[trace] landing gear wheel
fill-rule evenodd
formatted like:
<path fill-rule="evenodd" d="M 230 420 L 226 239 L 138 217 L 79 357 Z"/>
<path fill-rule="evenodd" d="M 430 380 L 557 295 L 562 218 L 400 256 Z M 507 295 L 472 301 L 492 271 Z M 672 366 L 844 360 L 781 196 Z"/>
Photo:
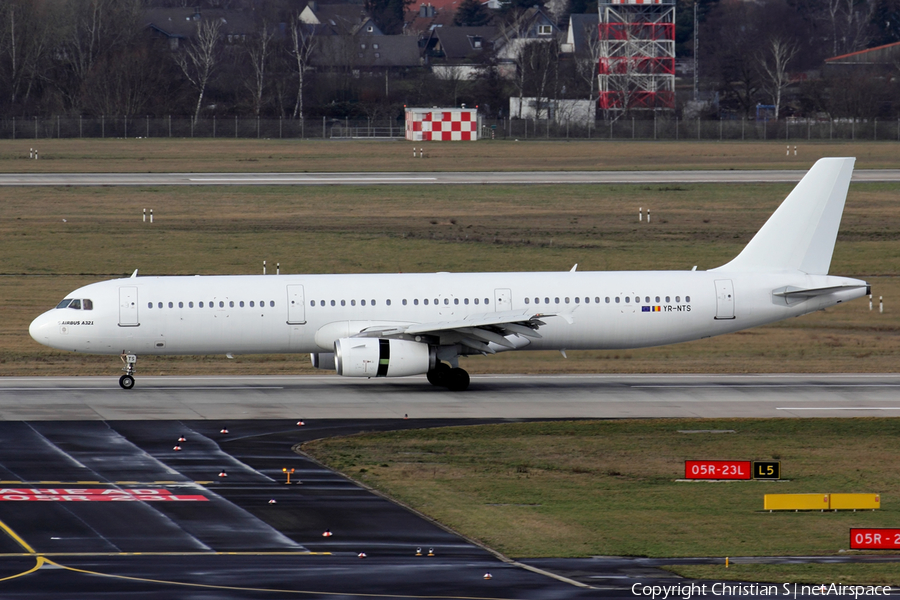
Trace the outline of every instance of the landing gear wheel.
<path fill-rule="evenodd" d="M 126 354 L 124 351 L 120 357 L 125 365 L 123 369 L 126 373 L 120 377 L 119 382 L 120 387 L 127 390 L 132 389 L 135 383 L 134 375 L 137 356 L 132 354 Z"/>
<path fill-rule="evenodd" d="M 433 385 L 437 387 L 447 387 L 448 375 L 451 371 L 451 369 L 446 363 L 438 362 L 434 368 L 426 373 L 427 380 Z"/>
<path fill-rule="evenodd" d="M 470 382 L 470 378 L 467 372 L 460 368 L 451 368 L 449 371 L 445 380 L 447 388 L 451 391 L 465 391 L 468 387 Z"/>

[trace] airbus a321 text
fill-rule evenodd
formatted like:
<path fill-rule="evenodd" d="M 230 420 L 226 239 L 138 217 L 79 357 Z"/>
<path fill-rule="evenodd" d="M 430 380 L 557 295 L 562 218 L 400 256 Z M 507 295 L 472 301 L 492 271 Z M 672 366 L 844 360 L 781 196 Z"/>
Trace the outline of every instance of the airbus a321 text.
<path fill-rule="evenodd" d="M 126 363 L 119 384 L 126 389 L 133 387 L 136 356 L 271 353 L 311 353 L 313 365 L 347 377 L 397 377 L 424 374 L 433 385 L 459 391 L 469 387 L 469 375 L 459 367 L 459 357 L 517 350 L 625 349 L 670 344 L 728 333 L 809 313 L 866 295 L 870 291 L 865 281 L 828 275 L 855 158 L 823 158 L 816 163 L 737 257 L 721 267 L 706 271 L 567 272 L 137 277 L 98 282 L 72 291 L 57 307 L 37 317 L 29 327 L 33 339 L 52 348 L 83 353 L 121 355 Z"/>

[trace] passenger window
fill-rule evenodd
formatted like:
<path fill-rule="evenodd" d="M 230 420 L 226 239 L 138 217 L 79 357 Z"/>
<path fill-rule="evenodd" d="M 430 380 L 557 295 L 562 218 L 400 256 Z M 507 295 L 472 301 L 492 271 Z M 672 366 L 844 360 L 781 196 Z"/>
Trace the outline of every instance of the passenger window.
<path fill-rule="evenodd" d="M 389 306 L 391 306 L 391 300 L 389 299 L 386 300 L 386 305 Z"/>
<path fill-rule="evenodd" d="M 580 299 L 579 297 L 575 297 L 575 303 L 578 304 L 580 303 Z"/>
<path fill-rule="evenodd" d="M 676 303 L 680 303 L 680 296 L 676 296 L 675 299 Z"/>
<path fill-rule="evenodd" d="M 219 306 L 220 308 L 224 308 L 224 301 L 219 301 Z"/>
<path fill-rule="evenodd" d="M 162 302 L 158 302 L 158 308 L 162 309 L 163 308 L 163 304 Z"/>
<path fill-rule="evenodd" d="M 605 297 L 605 303 L 610 303 L 610 299 L 609 297 Z"/>
<path fill-rule="evenodd" d="M 261 308 L 265 307 L 265 301 L 260 301 L 259 303 L 259 307 Z"/>
<path fill-rule="evenodd" d="M 570 301 L 569 297 L 565 297 L 564 301 L 567 305 L 568 303 L 569 305 Z"/>
<path fill-rule="evenodd" d="M 168 302 L 168 308 L 174 308 L 174 306 L 173 302 Z"/>
<path fill-rule="evenodd" d="M 333 308 L 336 304 L 335 300 L 331 300 L 330 303 L 330 304 Z"/>
<path fill-rule="evenodd" d="M 250 301 L 249 304 L 250 308 L 255 307 L 255 303 L 254 301 Z M 202 305 L 201 306 L 202 308 Z"/>
<path fill-rule="evenodd" d="M 153 308 L 153 304 L 152 302 L 148 302 L 148 309 L 152 309 Z"/>
<path fill-rule="evenodd" d="M 204 302 L 200 301 L 202 302 L 199 302 L 198 306 L 200 307 L 198 308 L 204 308 Z"/>
<path fill-rule="evenodd" d="M 184 308 L 184 303 L 179 301 L 178 306 L 180 309 Z"/>
<path fill-rule="evenodd" d="M 599 303 L 600 302 L 600 298 L 599 297 L 595 297 L 595 303 Z M 609 302 L 609 298 L 607 296 L 606 300 L 607 304 Z"/>
<path fill-rule="evenodd" d="M 320 301 L 320 306 L 323 307 L 326 305 L 326 302 L 323 300 Z"/>
<path fill-rule="evenodd" d="M 479 299 L 477 298 L 474 299 L 474 304 L 477 305 L 479 304 Z"/>
<path fill-rule="evenodd" d="M 690 301 L 690 296 L 686 296 L 685 299 L 686 302 L 689 303 L 690 303 L 691 299 Z"/>
<path fill-rule="evenodd" d="M 373 298 L 370 302 L 371 307 L 376 305 L 376 302 Z"/>
<path fill-rule="evenodd" d="M 313 307 L 315 306 L 315 301 L 313 300 L 310 301 L 310 306 Z"/>
<path fill-rule="evenodd" d="M 93 309 L 93 305 L 92 300 L 88 299 L 84 299 L 82 302 L 82 309 L 85 310 L 91 310 Z"/>
<path fill-rule="evenodd" d="M 635 303 L 640 303 L 641 301 L 640 297 L 638 296 L 636 296 L 635 299 Z"/>
<path fill-rule="evenodd" d="M 645 297 L 645 303 L 650 303 L 650 297 L 649 296 Z"/>
<path fill-rule="evenodd" d="M 557 296 L 555 299 L 555 303 L 558 304 L 560 303 L 560 300 Z"/>
<path fill-rule="evenodd" d="M 366 306 L 366 300 L 362 299 L 364 300 L 361 300 L 361 306 Z"/>
<path fill-rule="evenodd" d="M 534 303 L 536 304 L 540 304 L 540 299 L 537 297 L 534 298 Z"/>
<path fill-rule="evenodd" d="M 658 303 L 660 302 L 660 297 L 658 296 L 655 297 L 655 302 Z"/>
<path fill-rule="evenodd" d="M 444 299 L 444 304 L 447 305 L 449 305 L 449 299 L 447 298 Z"/>
<path fill-rule="evenodd" d="M 458 298 L 454 298 L 454 303 L 455 305 L 459 305 L 459 300 Z"/>
<path fill-rule="evenodd" d="M 423 300 L 424 305 L 428 305 L 429 304 L 429 300 L 427 298 Z"/>
<path fill-rule="evenodd" d="M 438 305 L 439 303 L 439 299 L 434 299 L 434 305 Z"/>
<path fill-rule="evenodd" d="M 526 297 L 524 300 L 525 304 L 529 304 L 530 303 L 530 299 Z"/>
<path fill-rule="evenodd" d="M 620 303 L 621 299 L 620 297 L 616 297 L 615 299 L 615 303 Z"/>
<path fill-rule="evenodd" d="M 229 301 L 229 307 L 233 308 L 235 305 L 234 306 L 234 301 Z"/>
<path fill-rule="evenodd" d="M 464 299 L 464 304 L 467 305 L 469 304 L 469 299 L 467 298 Z"/>
<path fill-rule="evenodd" d="M 668 303 L 670 302 L 670 296 L 666 296 L 665 298 L 665 302 Z"/>
<path fill-rule="evenodd" d="M 549 298 L 547 297 L 545 297 L 544 302 L 545 304 L 549 304 L 550 302 Z"/>
<path fill-rule="evenodd" d="M 484 304 L 487 305 L 490 303 L 489 299 L 487 298 L 484 299 Z"/>
<path fill-rule="evenodd" d="M 405 306 L 406 306 L 408 302 L 407 303 L 407 299 L 403 299 L 402 301 L 402 305 Z"/>
<path fill-rule="evenodd" d="M 214 302 L 212 301 L 211 300 L 208 304 L 209 308 L 214 308 Z"/>
<path fill-rule="evenodd" d="M 350 301 L 351 305 L 351 306 L 355 306 L 356 304 L 355 298 Z"/>
<path fill-rule="evenodd" d="M 239 307 L 243 308 L 245 305 L 244 301 L 240 301 L 239 303 Z"/>
<path fill-rule="evenodd" d="M 630 297 L 626 297 L 624 298 L 625 302 L 626 303 L 630 303 Z"/>
<path fill-rule="evenodd" d="M 270 307 L 275 307 L 275 301 L 270 301 Z"/>
<path fill-rule="evenodd" d="M 418 306 L 419 302 L 419 300 L 418 299 L 414 299 L 413 302 L 414 305 Z"/>
<path fill-rule="evenodd" d="M 194 306 L 193 300 L 192 302 L 191 300 L 188 304 L 189 309 L 190 308 L 193 308 Z"/>

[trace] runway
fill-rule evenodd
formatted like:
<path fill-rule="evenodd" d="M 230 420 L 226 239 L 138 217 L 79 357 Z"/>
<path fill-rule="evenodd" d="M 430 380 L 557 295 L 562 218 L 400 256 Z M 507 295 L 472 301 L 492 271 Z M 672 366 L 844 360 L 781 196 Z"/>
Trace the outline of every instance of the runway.
<path fill-rule="evenodd" d="M 749 417 L 754 418 L 900 416 L 900 374 L 821 375 L 585 375 L 579 376 L 473 375 L 470 390 L 458 394 L 431 386 L 423 377 L 363 380 L 332 376 L 204 377 L 143 377 L 138 370 L 136 387 L 128 392 L 119 388 L 116 377 L 0 378 L 0 420 L 148 420 L 204 419 L 221 420 L 324 418 L 386 419 L 501 418 L 526 419 L 555 418 L 646 418 L 661 417 L 706 418 Z"/>
<path fill-rule="evenodd" d="M 0 186 L 165 186 L 198 185 L 416 185 L 543 184 L 641 184 L 714 183 L 796 183 L 805 174 L 806 170 L 714 170 L 674 171 L 569 171 L 485 172 L 303 173 L 84 173 L 0 174 Z M 856 169 L 853 176 L 852 182 L 900 182 L 900 169 Z"/>

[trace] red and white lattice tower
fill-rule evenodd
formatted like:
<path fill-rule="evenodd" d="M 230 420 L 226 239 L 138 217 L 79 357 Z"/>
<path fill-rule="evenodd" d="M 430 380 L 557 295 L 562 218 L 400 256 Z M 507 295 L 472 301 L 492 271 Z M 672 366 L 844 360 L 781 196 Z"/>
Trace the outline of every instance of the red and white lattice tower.
<path fill-rule="evenodd" d="M 446 108 L 406 108 L 406 139 L 412 141 L 474 141 L 478 139 L 478 118 L 476 109 Z"/>
<path fill-rule="evenodd" d="M 675 109 L 674 85 L 675 73 L 675 0 L 601 0 L 599 7 L 599 26 L 600 56 L 598 68 L 599 84 L 599 109 L 608 111 Z"/>

